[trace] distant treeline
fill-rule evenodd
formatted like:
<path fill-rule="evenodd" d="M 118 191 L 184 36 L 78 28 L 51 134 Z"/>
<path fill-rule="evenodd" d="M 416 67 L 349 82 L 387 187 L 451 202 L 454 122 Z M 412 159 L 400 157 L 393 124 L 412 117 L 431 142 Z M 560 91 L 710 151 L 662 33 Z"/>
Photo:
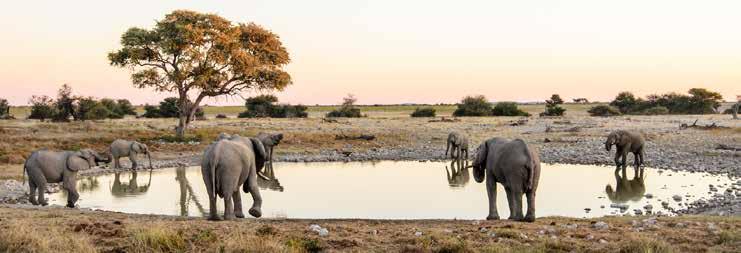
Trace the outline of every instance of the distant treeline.
<path fill-rule="evenodd" d="M 681 94 L 673 92 L 660 95 L 656 94 L 649 95 L 644 98 L 637 97 L 630 92 L 620 92 L 609 104 L 609 106 L 602 105 L 590 109 L 590 114 L 594 116 L 610 116 L 623 114 L 638 115 L 686 114 L 710 114 L 719 113 L 718 108 L 720 107 L 722 100 L 720 93 L 707 90 L 703 88 L 693 88 L 688 91 L 688 94 Z"/>
<path fill-rule="evenodd" d="M 30 103 L 32 104 L 29 119 L 38 119 L 42 121 L 49 119 L 58 122 L 63 122 L 70 121 L 70 117 L 74 120 L 93 120 L 111 118 L 122 118 L 126 115 L 135 115 L 134 107 L 128 100 L 124 99 L 115 100 L 111 99 L 102 99 L 98 100 L 92 97 L 73 96 L 71 87 L 65 83 L 58 91 L 57 97 L 54 99 L 48 96 L 32 96 Z"/>

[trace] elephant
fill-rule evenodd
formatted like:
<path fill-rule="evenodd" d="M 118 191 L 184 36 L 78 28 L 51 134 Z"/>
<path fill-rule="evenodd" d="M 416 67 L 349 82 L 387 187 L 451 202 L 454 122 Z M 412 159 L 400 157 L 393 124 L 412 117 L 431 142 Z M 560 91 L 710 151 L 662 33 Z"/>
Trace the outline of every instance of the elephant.
<path fill-rule="evenodd" d="M 138 166 L 137 157 L 138 154 L 146 154 L 149 160 L 150 169 L 152 169 L 151 157 L 150 152 L 147 145 L 134 141 L 123 140 L 121 139 L 117 139 L 110 145 L 109 152 L 112 160 L 114 164 L 114 169 L 120 169 L 121 167 L 119 158 L 124 157 L 129 157 L 132 164 L 131 170 L 135 170 Z"/>
<path fill-rule="evenodd" d="M 504 187 L 508 200 L 511 220 L 533 222 L 535 218 L 535 197 L 540 174 L 540 160 L 537 151 L 532 149 L 521 139 L 509 140 L 502 138 L 491 138 L 480 145 L 475 153 L 472 168 L 475 181 L 481 183 L 486 177 L 486 185 L 489 203 L 489 213 L 486 220 L 494 220 L 499 219 L 496 203 L 496 182 L 501 183 Z M 523 219 L 522 206 L 522 193 L 526 195 L 528 203 L 527 213 Z"/>
<path fill-rule="evenodd" d="M 273 154 L 273 148 L 278 145 L 283 138 L 283 134 L 281 133 L 276 134 L 264 133 L 260 132 L 256 137 L 258 139 L 263 143 L 267 156 L 266 158 L 268 162 L 272 164 Z"/>
<path fill-rule="evenodd" d="M 253 205 L 249 210 L 249 214 L 258 218 L 262 216 L 261 209 L 262 200 L 257 183 L 257 173 L 265 164 L 266 153 L 260 139 L 243 137 L 236 135 L 231 135 L 230 137 L 218 140 L 208 146 L 204 152 L 201 166 L 203 179 L 208 192 L 210 209 L 209 220 L 219 220 L 216 208 L 216 197 L 222 197 L 224 201 L 224 219 L 229 220 L 235 217 L 244 218 L 239 190 L 240 184 L 245 193 L 251 193 L 253 200 Z"/>
<path fill-rule="evenodd" d="M 147 184 L 140 186 L 137 179 L 138 174 L 135 170 L 131 175 L 127 183 L 121 182 L 120 176 L 121 172 L 114 173 L 114 181 L 110 189 L 111 194 L 115 197 L 124 197 L 136 195 L 141 195 L 147 192 L 151 184 L 152 174 L 150 170 Z"/>
<path fill-rule="evenodd" d="M 465 156 L 463 156 L 463 159 L 467 159 L 469 155 L 468 150 L 469 150 L 468 145 L 468 138 L 464 135 L 458 132 L 452 131 L 454 132 L 449 133 L 447 140 L 446 149 L 445 155 L 447 156 L 448 152 L 451 151 L 451 158 L 462 159 L 461 157 L 465 152 Z M 450 149 L 452 145 L 452 151 Z"/>
<path fill-rule="evenodd" d="M 634 153 L 634 166 L 638 169 L 644 162 L 644 149 L 645 143 L 644 139 L 640 134 L 622 130 L 616 130 L 609 134 L 605 143 L 605 149 L 609 152 L 612 146 L 615 145 L 616 149 L 614 160 L 618 167 L 623 166 L 623 167 L 627 166 L 626 160 L 628 152 Z"/>
<path fill-rule="evenodd" d="M 100 162 L 108 162 L 105 158 L 98 153 L 90 149 L 84 149 L 77 151 L 52 151 L 44 149 L 34 151 L 24 163 L 24 175 L 27 174 L 29 178 L 29 200 L 34 205 L 48 205 L 44 196 L 47 183 L 57 183 L 62 182 L 62 187 L 68 191 L 67 198 L 67 207 L 74 208 L 76 202 L 79 198 L 76 186 L 76 179 L 78 171 L 89 169 L 95 166 Z"/>
<path fill-rule="evenodd" d="M 470 174 L 468 170 L 470 168 L 467 166 L 468 161 L 465 161 L 465 167 L 461 160 L 455 160 L 451 162 L 449 171 L 446 165 L 446 176 L 448 183 L 451 188 L 458 188 L 463 187 L 469 183 L 470 179 Z"/>
<path fill-rule="evenodd" d="M 615 184 L 615 188 L 608 184 L 605 188 L 605 192 L 610 200 L 615 203 L 623 203 L 629 201 L 638 201 L 643 197 L 646 190 L 645 183 L 645 178 L 642 169 L 639 174 L 634 175 L 633 179 L 628 180 L 625 170 L 622 170 L 622 175 L 619 169 L 615 170 L 614 174 L 616 182 Z"/>

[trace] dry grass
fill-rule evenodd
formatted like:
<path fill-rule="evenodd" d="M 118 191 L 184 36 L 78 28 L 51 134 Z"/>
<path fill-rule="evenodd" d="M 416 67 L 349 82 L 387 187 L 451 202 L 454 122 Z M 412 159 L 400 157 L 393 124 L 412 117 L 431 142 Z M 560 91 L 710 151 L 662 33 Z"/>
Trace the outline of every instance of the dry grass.
<path fill-rule="evenodd" d="M 0 206 L 0 251 L 42 252 L 53 251 L 69 252 L 117 251 L 134 252 L 362 252 L 705 252 L 735 252 L 740 246 L 741 217 L 694 216 L 658 218 L 660 228 L 637 232 L 630 221 L 644 219 L 640 217 L 608 217 L 597 219 L 586 219 L 551 217 L 540 218 L 534 223 L 522 223 L 507 221 L 483 221 L 479 223 L 460 220 L 296 220 L 244 219 L 235 221 L 211 222 L 197 218 L 185 218 L 87 211 L 57 208 L 36 208 L 20 209 Z M 329 236 L 321 237 L 307 229 L 310 224 L 319 224 L 329 230 Z M 593 230 L 590 223 L 596 220 L 606 221 L 611 227 L 605 230 Z M 549 228 L 558 230 L 556 239 L 540 232 Z M 578 229 L 565 229 L 560 226 L 567 223 L 578 224 Z M 720 229 L 714 231 L 708 230 L 709 221 Z M 678 221 L 687 225 L 681 228 L 673 227 Z M 498 235 L 492 238 L 488 232 L 494 232 Z M 420 231 L 424 235 L 416 236 L 415 231 Z"/>

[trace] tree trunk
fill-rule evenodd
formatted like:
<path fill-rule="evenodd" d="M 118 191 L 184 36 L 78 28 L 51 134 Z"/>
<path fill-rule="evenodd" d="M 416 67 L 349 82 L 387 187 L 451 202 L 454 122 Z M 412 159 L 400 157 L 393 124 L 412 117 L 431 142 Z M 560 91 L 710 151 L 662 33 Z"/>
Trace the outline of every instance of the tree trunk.
<path fill-rule="evenodd" d="M 184 114 L 180 114 L 182 115 L 179 115 L 179 123 L 176 129 L 176 136 L 179 138 L 183 138 L 185 135 L 186 130 L 188 126 L 187 117 L 188 116 Z"/>

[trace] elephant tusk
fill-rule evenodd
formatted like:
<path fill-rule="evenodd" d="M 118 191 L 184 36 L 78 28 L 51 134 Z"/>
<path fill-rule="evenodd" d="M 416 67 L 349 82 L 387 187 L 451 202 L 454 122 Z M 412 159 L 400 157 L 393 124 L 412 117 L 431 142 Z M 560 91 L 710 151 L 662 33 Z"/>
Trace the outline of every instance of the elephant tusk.
<path fill-rule="evenodd" d="M 272 180 L 268 178 L 261 173 L 263 172 L 258 172 L 257 175 L 261 178 L 267 181 L 271 181 Z"/>

